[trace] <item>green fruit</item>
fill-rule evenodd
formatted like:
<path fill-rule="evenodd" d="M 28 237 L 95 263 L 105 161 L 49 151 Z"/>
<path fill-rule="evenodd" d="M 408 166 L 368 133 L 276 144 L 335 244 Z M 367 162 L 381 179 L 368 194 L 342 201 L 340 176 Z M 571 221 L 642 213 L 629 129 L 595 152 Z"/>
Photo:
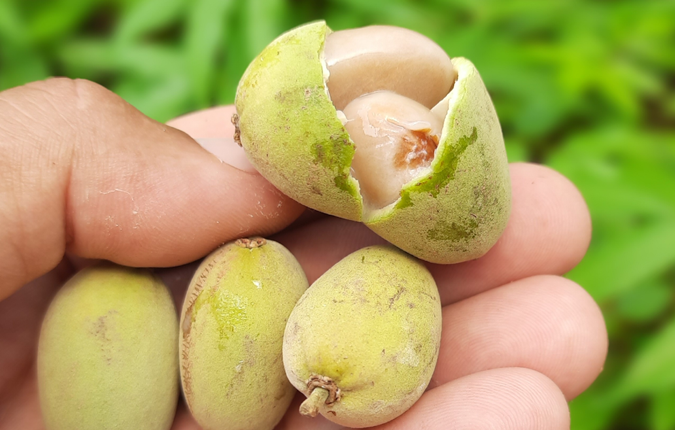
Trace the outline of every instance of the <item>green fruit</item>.
<path fill-rule="evenodd" d="M 362 36 L 332 31 L 321 21 L 299 27 L 282 35 L 265 48 L 249 66 L 239 84 L 235 101 L 237 114 L 233 119 L 237 128 L 237 137 L 255 168 L 286 195 L 311 208 L 343 218 L 362 221 L 383 238 L 417 257 L 436 263 L 455 263 L 480 257 L 494 245 L 506 226 L 510 210 L 510 176 L 500 125 L 489 95 L 474 65 L 464 58 L 450 59 L 432 42 L 407 30 L 390 27 L 365 27 Z M 393 92 L 408 101 L 391 100 L 389 107 L 411 106 L 394 114 L 368 104 L 368 112 L 381 112 L 382 124 L 398 126 L 403 131 L 391 139 L 391 146 L 364 141 L 360 135 L 372 135 L 370 125 L 363 125 L 361 133 L 348 126 L 359 116 L 358 111 L 349 116 L 350 105 L 366 95 L 350 100 L 355 91 Z M 359 47 L 369 41 L 369 33 L 374 32 L 373 40 L 386 40 L 389 30 L 396 36 L 381 49 L 376 46 L 362 56 L 366 62 L 353 65 L 340 42 Z M 445 88 L 447 78 L 451 78 L 451 89 L 440 99 L 431 90 L 437 81 L 428 82 L 405 65 L 420 64 L 427 71 L 441 66 L 440 87 Z M 382 69 L 381 78 L 371 74 L 363 78 L 369 82 L 383 80 L 383 86 L 359 85 L 341 92 L 346 82 L 354 82 L 363 74 Z M 390 119 L 392 115 L 412 115 L 421 109 L 427 111 L 421 116 Z M 378 155 L 371 149 L 385 146 L 390 152 Z M 411 45 L 399 54 L 396 47 L 409 40 Z M 402 76 L 390 79 L 392 71 L 403 70 Z M 436 117 L 441 131 L 431 124 L 430 116 Z M 378 190 L 390 188 L 385 196 L 377 196 Z M 418 100 L 410 98 L 417 93 L 425 95 Z M 417 51 L 428 52 L 421 57 L 415 57 Z"/>
<path fill-rule="evenodd" d="M 308 397 L 301 407 L 301 413 L 313 416 L 318 412 L 330 420 L 344 426 L 357 428 L 373 426 L 392 420 L 407 410 L 424 392 L 434 371 L 439 351 L 441 328 L 441 306 L 436 284 L 428 271 L 419 261 L 392 247 L 375 246 L 362 249 L 349 255 L 330 269 L 311 286 L 299 301 L 289 319 L 284 336 L 283 355 L 286 374 L 293 385 Z"/>
<path fill-rule="evenodd" d="M 286 322 L 295 304 L 308 285 L 304 272 L 290 252 L 278 243 L 259 238 L 237 240 L 216 250 L 205 259 L 195 274 L 188 290 L 182 311 L 180 327 L 180 364 L 182 385 L 186 400 L 194 418 L 204 430 L 268 430 L 273 428 L 283 416 L 294 395 L 293 388 L 285 377 L 282 360 L 282 338 Z"/>
<path fill-rule="evenodd" d="M 38 377 L 40 401 L 45 425 L 48 430 L 101 430 L 112 429 L 165 430 L 171 427 L 178 398 L 177 319 L 173 301 L 165 285 L 147 270 L 126 268 L 106 263 L 82 270 L 64 285 L 53 300 L 43 322 L 38 349 Z"/>

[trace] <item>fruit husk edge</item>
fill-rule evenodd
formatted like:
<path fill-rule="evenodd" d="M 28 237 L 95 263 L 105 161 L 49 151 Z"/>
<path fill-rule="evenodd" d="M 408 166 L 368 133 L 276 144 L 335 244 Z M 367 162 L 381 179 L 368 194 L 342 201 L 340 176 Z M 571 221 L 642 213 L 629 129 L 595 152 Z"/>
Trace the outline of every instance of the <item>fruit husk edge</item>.
<path fill-rule="evenodd" d="M 511 198 L 510 173 L 502 133 L 497 115 L 487 90 L 475 66 L 467 59 L 459 57 L 451 60 L 458 72 L 458 79 L 448 96 L 449 107 L 439 145 L 429 173 L 405 185 L 397 202 L 385 208 L 365 214 L 365 224 L 383 238 L 414 256 L 433 263 L 450 264 L 478 258 L 486 253 L 496 242 L 505 228 L 510 214 Z"/>
<path fill-rule="evenodd" d="M 354 152 L 354 145 L 338 117 L 326 89 L 322 55 L 325 36 L 331 32 L 323 20 L 301 26 L 282 34 L 263 50 L 249 65 L 238 85 L 235 104 L 239 118 L 240 139 L 250 161 L 260 173 L 286 195 L 303 204 L 325 213 L 356 221 L 362 220 L 362 200 L 357 182 L 350 174 L 350 167 Z"/>

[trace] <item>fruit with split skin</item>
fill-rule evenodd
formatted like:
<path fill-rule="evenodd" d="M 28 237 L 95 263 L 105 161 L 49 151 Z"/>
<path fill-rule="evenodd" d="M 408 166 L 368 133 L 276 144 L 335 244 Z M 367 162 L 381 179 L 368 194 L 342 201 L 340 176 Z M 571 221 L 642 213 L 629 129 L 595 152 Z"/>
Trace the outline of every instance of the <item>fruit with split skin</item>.
<path fill-rule="evenodd" d="M 287 319 L 297 301 L 308 287 L 308 282 L 300 265 L 288 250 L 276 242 L 259 238 L 238 240 L 224 245 L 206 257 L 197 270 L 189 286 L 182 310 L 180 326 L 180 366 L 182 386 L 186 401 L 194 418 L 204 430 L 272 430 L 287 410 L 295 392 L 285 375 L 282 359 L 282 339 Z"/>
<path fill-rule="evenodd" d="M 235 101 L 237 112 L 234 118 L 237 137 L 256 169 L 285 194 L 305 205 L 328 214 L 363 222 L 379 235 L 400 248 L 422 259 L 437 263 L 455 263 L 480 257 L 491 248 L 504 230 L 510 211 L 510 177 L 500 125 L 489 95 L 475 66 L 464 58 L 451 58 L 433 41 L 413 31 L 389 26 L 376 26 L 332 32 L 324 22 L 315 22 L 294 29 L 278 37 L 251 63 L 240 81 Z"/>
<path fill-rule="evenodd" d="M 283 346 L 283 358 L 287 376 L 293 385 L 308 397 L 299 411 L 312 417 L 319 413 L 330 420 L 344 426 L 356 428 L 375 426 L 392 420 L 410 408 L 424 392 L 434 371 L 439 352 L 441 328 L 441 305 L 436 285 L 430 273 L 420 261 L 391 246 L 374 246 L 361 249 L 347 256 L 317 279 L 297 303 L 287 323 Z"/>
<path fill-rule="evenodd" d="M 106 430 L 111 429 L 168 430 L 173 422 L 178 396 L 178 326 L 175 308 L 170 294 L 164 284 L 148 270 L 127 268 L 107 263 L 101 263 L 78 273 L 61 288 L 51 303 L 43 322 L 39 341 L 37 366 L 40 403 L 46 430 Z"/>

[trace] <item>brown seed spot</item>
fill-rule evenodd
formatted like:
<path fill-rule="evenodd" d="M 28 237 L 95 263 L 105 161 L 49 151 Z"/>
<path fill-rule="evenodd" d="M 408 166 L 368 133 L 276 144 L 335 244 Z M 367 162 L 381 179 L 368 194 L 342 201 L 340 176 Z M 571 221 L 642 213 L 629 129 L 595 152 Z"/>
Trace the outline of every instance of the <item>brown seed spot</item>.
<path fill-rule="evenodd" d="M 410 130 L 408 134 L 401 137 L 399 149 L 394 158 L 394 166 L 399 169 L 411 169 L 430 164 L 434 157 L 435 151 L 438 145 L 439 137 L 430 133 L 431 129 L 425 129 L 421 130 Z"/>

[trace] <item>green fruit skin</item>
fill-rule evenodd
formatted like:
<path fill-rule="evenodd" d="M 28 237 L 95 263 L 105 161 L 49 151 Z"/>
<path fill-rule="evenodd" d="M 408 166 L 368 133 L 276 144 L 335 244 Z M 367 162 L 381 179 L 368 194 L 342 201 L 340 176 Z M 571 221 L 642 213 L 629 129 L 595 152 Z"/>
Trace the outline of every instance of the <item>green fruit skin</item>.
<path fill-rule="evenodd" d="M 473 64 L 464 58 L 452 59 L 459 77 L 448 97 L 450 106 L 430 174 L 415 179 L 402 188 L 400 199 L 394 204 L 375 211 L 364 211 L 358 183 L 349 173 L 355 145 L 339 120 L 324 83 L 326 76 L 321 60 L 324 40 L 331 31 L 322 20 L 299 27 L 278 37 L 251 63 L 240 81 L 235 102 L 238 114 L 241 142 L 250 160 L 260 173 L 288 196 L 311 208 L 340 217 L 365 222 L 371 229 L 391 243 L 424 260 L 444 264 L 461 262 L 481 257 L 494 245 L 505 228 L 510 212 L 511 198 L 510 175 L 500 124 L 490 97 L 480 76 Z"/>
<path fill-rule="evenodd" d="M 164 284 L 147 270 L 126 268 L 106 263 L 82 270 L 64 285 L 53 300 L 44 319 L 39 340 L 37 368 L 40 400 L 45 427 L 49 430 L 99 430 L 116 429 L 165 430 L 171 428 L 178 397 L 177 317 L 172 298 Z"/>
<path fill-rule="evenodd" d="M 320 59 L 325 37 L 331 31 L 323 22 L 315 22 L 285 33 L 270 44 L 253 60 L 242 77 L 238 86 L 235 103 L 239 117 L 240 139 L 251 162 L 261 174 L 288 196 L 319 211 L 349 219 L 360 221 L 362 217 L 362 201 L 356 180 L 350 176 L 350 167 L 354 152 L 354 145 L 338 117 L 324 85 L 324 72 Z"/>
<path fill-rule="evenodd" d="M 194 417 L 204 430 L 228 429 L 233 430 L 268 430 L 273 428 L 283 416 L 295 392 L 285 376 L 282 359 L 282 338 L 287 319 L 297 301 L 308 287 L 307 279 L 299 264 L 288 250 L 278 243 L 268 240 L 262 247 L 250 249 L 229 243 L 215 251 L 204 260 L 195 274 L 188 290 L 182 311 L 180 329 L 180 362 L 182 386 L 189 407 Z"/>
<path fill-rule="evenodd" d="M 502 134 L 496 112 L 478 72 L 471 62 L 463 58 L 453 58 L 453 64 L 458 73 L 458 79 L 453 90 L 449 95 L 450 107 L 430 174 L 403 187 L 401 199 L 395 204 L 393 210 L 382 210 L 372 214 L 365 222 L 368 227 L 391 243 L 425 261 L 444 264 L 461 262 L 481 257 L 494 245 L 506 227 L 510 213 L 511 203 L 510 173 Z"/>
<path fill-rule="evenodd" d="M 423 394 L 434 371 L 439 351 L 441 330 L 441 306 L 436 284 L 427 269 L 416 259 L 392 247 L 374 246 L 354 252 L 336 264 L 314 283 L 301 298 L 290 317 L 285 331 L 283 355 L 287 376 L 294 386 L 308 397 L 307 381 L 314 374 L 332 378 L 342 391 L 342 399 L 331 405 L 323 405 L 320 412 L 324 417 L 341 425 L 357 428 L 378 425 L 391 420 L 403 413 Z"/>

